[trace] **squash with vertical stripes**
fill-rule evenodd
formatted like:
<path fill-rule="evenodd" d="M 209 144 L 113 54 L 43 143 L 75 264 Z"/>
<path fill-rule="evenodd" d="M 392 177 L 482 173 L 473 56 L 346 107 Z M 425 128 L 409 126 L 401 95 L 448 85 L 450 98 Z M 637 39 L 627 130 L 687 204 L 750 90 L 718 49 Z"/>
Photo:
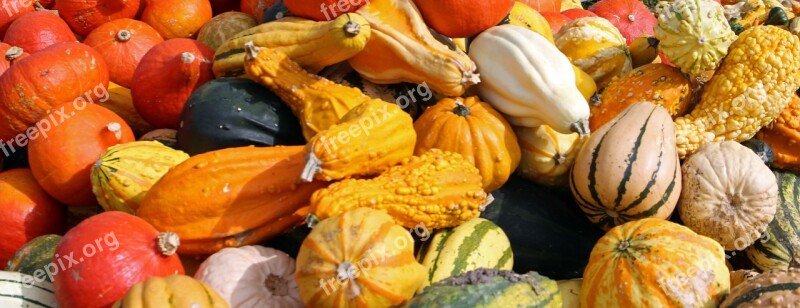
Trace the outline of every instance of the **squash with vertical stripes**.
<path fill-rule="evenodd" d="M 564 186 L 568 183 L 569 172 L 581 147 L 586 139 L 580 138 L 578 133 L 564 134 L 558 132 L 545 124 L 534 128 L 520 127 L 515 128 L 521 151 L 521 158 L 517 173 L 524 178 L 539 184 L 549 186 Z"/>
<path fill-rule="evenodd" d="M 725 300 L 719 307 L 723 308 L 746 307 L 792 307 L 800 301 L 800 269 L 795 268 L 780 270 L 775 270 L 763 273 L 744 282 L 732 289 L 730 293 Z"/>
<path fill-rule="evenodd" d="M 728 292 L 730 285 L 730 272 L 726 265 L 724 251 L 721 245 L 712 239 L 697 234 L 688 228 L 666 220 L 654 218 L 647 218 L 629 222 L 611 229 L 598 241 L 592 251 L 585 271 L 580 293 L 580 307 L 716 307 Z"/>
<path fill-rule="evenodd" d="M 800 220 L 800 178 L 797 173 L 773 170 L 777 182 L 779 199 L 774 218 L 769 224 L 766 231 L 759 240 L 745 249 L 747 257 L 759 270 L 764 271 L 779 269 L 786 269 L 790 267 L 800 267 Z"/>
<path fill-rule="evenodd" d="M 592 135 L 577 156 L 570 178 L 570 187 L 581 208 L 591 221 L 605 230 L 629 221 L 651 217 L 666 219 L 671 215 L 678 201 L 682 185 L 681 171 L 676 148 L 676 138 L 673 121 L 664 107 L 648 102 L 641 102 L 632 105 Z"/>
<path fill-rule="evenodd" d="M 431 284 L 446 278 L 459 275 L 480 268 L 492 268 L 508 270 L 513 269 L 513 255 L 509 239 L 500 227 L 489 220 L 482 218 L 475 218 L 455 228 L 442 230 L 435 233 L 429 241 L 425 241 L 418 255 L 418 259 L 427 269 L 427 281 L 420 287 L 419 291 Z"/>
<path fill-rule="evenodd" d="M 33 276 L 16 272 L 0 271 L 0 307 L 48 308 L 59 306 L 55 297 L 53 287 L 51 283 L 46 281 L 38 281 Z"/>

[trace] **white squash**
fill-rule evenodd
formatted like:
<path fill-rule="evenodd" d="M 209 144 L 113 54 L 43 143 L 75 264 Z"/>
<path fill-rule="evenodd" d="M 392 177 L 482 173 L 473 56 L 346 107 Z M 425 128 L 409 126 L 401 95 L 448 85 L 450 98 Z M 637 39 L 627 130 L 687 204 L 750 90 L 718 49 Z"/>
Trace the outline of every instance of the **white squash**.
<path fill-rule="evenodd" d="M 575 74 L 568 58 L 543 36 L 529 29 L 522 27 L 508 24 L 490 28 L 477 36 L 470 46 L 469 55 L 475 61 L 482 76 L 482 82 L 476 86 L 480 97 L 501 112 L 513 126 L 536 127 L 546 124 L 562 134 L 577 133 L 587 136 L 588 130 L 589 105 L 575 83 Z"/>
<path fill-rule="evenodd" d="M 225 248 L 214 254 L 204 261 L 197 270 L 194 278 L 205 283 L 220 294 L 233 307 L 267 307 L 284 308 L 303 307 L 294 275 L 295 269 L 295 260 L 285 253 L 274 249 L 260 246 L 245 246 L 236 248 Z"/>
<path fill-rule="evenodd" d="M 737 142 L 731 141 L 706 143 L 686 160 L 682 166 L 683 188 L 678 206 L 678 211 L 685 226 L 700 234 L 716 240 L 727 250 L 743 250 L 756 241 L 766 229 L 776 213 L 778 198 L 778 190 L 776 178 L 772 172 L 754 152 Z"/>
<path fill-rule="evenodd" d="M 36 281 L 33 276 L 17 272 L 4 271 L 0 271 L 0 307 L 21 307 L 38 308 L 59 307 L 54 294 L 54 289 L 51 283 L 47 281 Z"/>

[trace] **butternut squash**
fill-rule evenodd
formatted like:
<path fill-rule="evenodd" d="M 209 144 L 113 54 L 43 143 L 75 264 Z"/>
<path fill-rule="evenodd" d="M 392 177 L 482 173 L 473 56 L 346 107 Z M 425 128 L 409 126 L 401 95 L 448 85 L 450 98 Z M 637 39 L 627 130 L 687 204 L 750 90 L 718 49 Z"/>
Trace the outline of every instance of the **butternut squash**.
<path fill-rule="evenodd" d="M 288 17 L 262 24 L 239 33 L 221 45 L 216 51 L 213 64 L 213 70 L 216 77 L 237 77 L 245 75 L 243 67 L 245 59 L 245 43 L 252 41 L 256 46 L 274 48 L 286 54 L 293 60 L 309 71 L 315 73 L 330 65 L 344 61 L 363 50 L 371 36 L 371 29 L 369 23 L 360 15 L 349 13 L 327 22 L 317 22 L 297 17 Z"/>

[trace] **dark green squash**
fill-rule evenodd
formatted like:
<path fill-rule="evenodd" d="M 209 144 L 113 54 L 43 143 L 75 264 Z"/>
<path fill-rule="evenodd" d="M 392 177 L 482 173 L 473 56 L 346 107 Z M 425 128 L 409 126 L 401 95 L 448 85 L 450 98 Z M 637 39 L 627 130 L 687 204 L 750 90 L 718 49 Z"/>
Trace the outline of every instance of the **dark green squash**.
<path fill-rule="evenodd" d="M 768 16 L 764 23 L 766 25 L 784 26 L 788 26 L 789 22 L 789 18 L 783 8 L 775 6 L 769 11 Z"/>
<path fill-rule="evenodd" d="M 513 175 L 505 185 L 491 194 L 495 199 L 484 211 L 481 216 L 494 222 L 505 232 L 511 243 L 514 259 L 514 271 L 520 273 L 534 271 L 556 280 L 580 278 L 589 259 L 590 252 L 603 233 L 586 219 L 578 207 L 569 191 L 540 186 Z"/>
<path fill-rule="evenodd" d="M 769 166 L 773 163 L 774 159 L 774 153 L 771 147 L 766 143 L 759 139 L 754 138 L 741 143 L 745 146 L 750 149 L 758 155 L 767 166 Z"/>
<path fill-rule="evenodd" d="M 748 258 L 756 268 L 762 271 L 784 269 L 791 267 L 800 267 L 800 177 L 797 173 L 773 170 L 777 180 L 779 201 L 775 216 L 772 222 L 768 225 L 766 233 L 752 245 L 744 250 Z"/>
<path fill-rule="evenodd" d="M 523 275 L 517 274 L 511 271 L 481 268 L 463 274 L 444 279 L 427 287 L 408 304 L 408 308 L 442 307 L 444 306 L 453 307 L 562 307 L 562 299 L 557 282 L 535 272 L 530 272 Z"/>
<path fill-rule="evenodd" d="M 63 236 L 52 234 L 36 237 L 23 246 L 15 253 L 14 257 L 9 260 L 4 270 L 19 272 L 35 276 L 34 273 L 37 270 L 42 270 L 52 262 L 57 246 Z M 46 277 L 52 284 L 51 278 L 48 274 Z"/>
<path fill-rule="evenodd" d="M 262 86 L 248 79 L 232 78 L 219 78 L 206 83 L 192 94 L 185 105 L 181 117 L 181 123 L 177 135 L 178 148 L 192 156 L 210 151 L 234 147 L 248 146 L 303 145 L 305 140 L 298 120 L 287 106 L 274 94 Z"/>

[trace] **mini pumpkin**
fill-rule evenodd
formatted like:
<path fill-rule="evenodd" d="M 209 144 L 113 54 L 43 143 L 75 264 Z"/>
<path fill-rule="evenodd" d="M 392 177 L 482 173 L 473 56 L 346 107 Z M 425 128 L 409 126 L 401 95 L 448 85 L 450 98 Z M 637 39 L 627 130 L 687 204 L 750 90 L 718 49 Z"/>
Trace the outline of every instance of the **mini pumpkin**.
<path fill-rule="evenodd" d="M 646 5 L 640 0 L 600 0 L 587 9 L 598 16 L 606 19 L 617 28 L 625 39 L 628 45 L 635 39 L 643 35 L 654 35 L 653 27 L 656 25 L 656 18 Z"/>
<path fill-rule="evenodd" d="M 144 55 L 153 47 L 164 41 L 161 35 L 149 25 L 143 22 L 127 18 L 123 18 L 104 23 L 88 34 L 83 43 L 97 50 L 108 64 L 110 81 L 127 88 L 131 88 L 134 71 Z"/>
<path fill-rule="evenodd" d="M 209 0 L 159 0 L 155 1 L 147 1 L 145 8 L 141 15 L 141 20 L 150 25 L 160 33 L 165 40 L 176 38 L 191 38 L 195 36 L 202 26 L 212 18 L 212 8 Z"/>
<path fill-rule="evenodd" d="M 10 24 L 3 38 L 3 42 L 13 46 L 17 46 L 30 53 L 34 53 L 54 44 L 66 42 L 76 42 L 77 39 L 65 21 L 56 15 L 46 11 L 36 11 L 22 15 Z M 10 7 L 3 10 L 11 9 Z"/>
<path fill-rule="evenodd" d="M 54 8 L 58 13 L 76 33 L 84 36 L 88 35 L 91 31 L 103 24 L 116 19 L 125 18 L 135 18 L 140 8 L 140 0 L 57 0 Z"/>
<path fill-rule="evenodd" d="M 436 1 L 420 0 L 413 1 L 422 15 L 426 23 L 437 32 L 448 37 L 452 37 L 457 38 L 474 36 L 485 30 L 498 24 L 508 15 L 515 1 L 511 0 L 440 0 Z"/>
<path fill-rule="evenodd" d="M 776 213 L 778 197 L 778 190 L 775 176 L 756 154 L 741 144 L 731 141 L 710 143 L 702 146 L 697 152 L 687 158 L 682 167 L 683 173 L 683 188 L 678 208 L 681 219 L 685 225 L 698 233 L 719 241 L 726 250 L 743 250 L 757 240 L 766 229 Z"/>
<path fill-rule="evenodd" d="M 549 186 L 565 186 L 568 181 L 569 173 L 574 163 L 576 157 L 587 138 L 580 138 L 578 133 L 564 134 L 557 132 L 547 125 L 543 125 L 534 128 L 520 127 L 515 128 L 521 151 L 521 159 L 517 173 L 524 178 L 539 184 Z"/>

